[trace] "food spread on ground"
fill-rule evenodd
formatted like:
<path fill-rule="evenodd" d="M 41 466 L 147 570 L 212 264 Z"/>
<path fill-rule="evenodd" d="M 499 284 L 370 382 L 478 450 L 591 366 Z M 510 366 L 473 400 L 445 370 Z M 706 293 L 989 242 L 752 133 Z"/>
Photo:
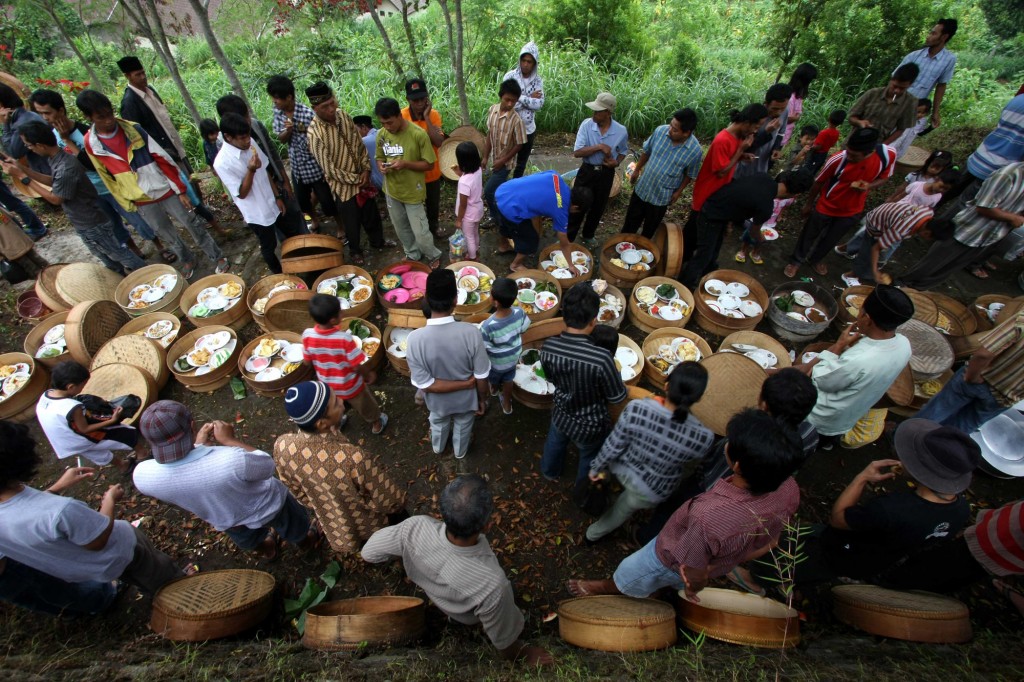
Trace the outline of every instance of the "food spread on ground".
<path fill-rule="evenodd" d="M 135 310 L 147 308 L 164 298 L 178 284 L 178 275 L 169 273 L 159 276 L 151 282 L 138 285 L 131 289 L 128 294 L 127 308 Z"/>
<path fill-rule="evenodd" d="M 398 327 L 392 330 L 390 337 L 390 344 L 387 348 L 387 352 L 397 358 L 405 358 L 407 353 L 408 337 L 413 330 L 412 328 Z"/>
<path fill-rule="evenodd" d="M 373 335 L 373 330 L 362 320 L 358 319 L 354 319 L 349 322 L 348 327 L 353 336 L 354 341 L 360 346 L 364 354 L 363 364 L 369 361 L 379 348 L 381 344 L 381 340 Z"/>
<path fill-rule="evenodd" d="M 266 296 L 261 297 L 254 301 L 252 307 L 253 312 L 259 315 L 263 315 L 267 304 L 273 296 L 285 291 L 294 290 L 304 290 L 306 285 L 289 280 L 284 280 L 270 289 Z M 370 283 L 367 280 L 367 285 Z"/>
<path fill-rule="evenodd" d="M 223 365 L 231 356 L 237 346 L 238 341 L 232 334 L 226 331 L 202 335 L 189 351 L 175 360 L 172 366 L 176 374 L 201 376 Z"/>
<path fill-rule="evenodd" d="M 373 294 L 372 283 L 368 278 L 357 274 L 346 274 L 321 281 L 317 286 L 317 293 L 336 296 L 342 309 L 345 310 L 370 300 Z"/>
<path fill-rule="evenodd" d="M 554 393 L 555 388 L 553 384 L 548 381 L 540 360 L 540 351 L 536 349 L 529 349 L 522 353 L 516 366 L 515 375 L 513 379 L 514 384 L 523 390 L 536 395 L 550 395 Z"/>
<path fill-rule="evenodd" d="M 738 319 L 758 317 L 764 312 L 761 306 L 753 297 L 749 287 L 741 282 L 727 282 L 716 279 L 709 279 L 704 284 L 704 292 L 715 298 L 704 298 L 704 303 L 714 312 L 726 317 Z M 698 291 L 696 295 L 702 295 Z"/>
<path fill-rule="evenodd" d="M 655 259 L 653 252 L 646 249 L 642 249 L 632 242 L 625 241 L 617 244 L 613 247 L 617 255 L 610 258 L 609 263 L 617 267 L 635 272 L 644 272 L 649 271 L 654 267 Z"/>
<path fill-rule="evenodd" d="M 65 328 L 65 324 L 56 324 L 45 333 L 43 339 L 43 343 L 36 349 L 35 358 L 54 358 L 66 353 Z"/>
<path fill-rule="evenodd" d="M 241 301 L 242 288 L 235 282 L 228 282 L 224 284 L 205 288 L 198 293 L 195 304 L 189 309 L 187 314 L 194 318 L 204 318 L 218 315 L 232 308 Z M 225 293 L 234 293 L 233 297 L 228 297 Z"/>
<path fill-rule="evenodd" d="M 603 280 L 595 280 L 591 283 L 594 289 L 601 297 L 601 300 L 598 315 L 598 322 L 608 324 L 612 323 L 621 318 L 624 307 L 622 300 L 618 297 L 610 292 L 606 293 L 607 289 L 607 283 Z"/>
<path fill-rule="evenodd" d="M 135 335 L 142 336 L 151 340 L 157 343 L 164 348 L 168 348 L 173 343 L 177 336 L 180 329 L 180 326 L 169 320 L 158 320 L 145 328 L 136 332 Z"/>
<path fill-rule="evenodd" d="M 818 303 L 810 293 L 800 290 L 793 291 L 776 296 L 772 302 L 778 310 L 784 313 L 786 317 L 801 323 L 814 324 L 827 323 L 829 318 L 826 312 L 827 305 Z M 861 303 L 864 297 L 858 297 Z M 859 313 L 853 312 L 854 317 Z M 847 298 L 854 298 L 852 294 Z"/>
<path fill-rule="evenodd" d="M 647 357 L 648 361 L 665 376 L 669 375 L 676 365 L 685 361 L 701 361 L 703 355 L 693 340 L 684 336 L 673 338 L 666 338 L 657 349 L 657 353 L 652 354 Z"/>
<path fill-rule="evenodd" d="M 550 253 L 549 259 L 539 263 L 539 268 L 559 279 L 569 279 L 588 274 L 592 268 L 591 258 L 585 252 L 577 250 L 571 252 L 568 259 L 559 249 Z M 571 268 L 570 264 L 579 269 L 578 271 Z"/>
<path fill-rule="evenodd" d="M 463 266 L 457 270 L 449 268 L 456 272 L 457 288 L 457 305 L 475 305 L 490 299 L 490 294 L 493 283 L 492 277 L 475 266 Z"/>
<path fill-rule="evenodd" d="M 628 381 L 634 379 L 642 370 L 643 361 L 637 353 L 630 347 L 624 344 L 626 337 L 620 333 L 617 347 L 614 357 L 614 363 L 616 368 L 619 372 L 623 381 Z"/>
<path fill-rule="evenodd" d="M 558 303 L 557 287 L 554 283 L 547 281 L 536 281 L 531 278 L 518 278 L 516 280 L 519 291 L 514 305 L 522 309 L 529 315 L 547 311 L 553 309 Z"/>
<path fill-rule="evenodd" d="M 16 363 L 8 365 L 0 366 L 0 402 L 7 399 L 25 386 L 30 379 L 31 367 L 26 363 Z"/>
<path fill-rule="evenodd" d="M 688 315 L 690 311 L 690 307 L 680 296 L 676 287 L 666 282 L 655 287 L 645 285 L 637 287 L 634 291 L 638 306 L 643 313 L 669 321 L 677 321 Z"/>
<path fill-rule="evenodd" d="M 267 382 L 279 379 L 293 372 L 302 365 L 303 356 L 301 343 L 291 343 L 284 339 L 276 339 L 268 335 L 259 339 L 250 356 L 244 364 L 244 369 L 248 378 L 258 382 Z"/>
<path fill-rule="evenodd" d="M 422 299 L 425 294 L 425 290 L 428 273 L 418 270 L 414 270 L 411 265 L 404 263 L 390 267 L 380 278 L 378 286 L 382 292 L 381 296 L 383 300 L 395 304 L 402 304 Z"/>
<path fill-rule="evenodd" d="M 753 344 L 732 343 L 731 348 L 723 349 L 719 352 L 733 352 L 745 355 L 759 364 L 762 368 L 767 369 L 774 367 L 778 364 L 778 358 L 773 352 Z"/>

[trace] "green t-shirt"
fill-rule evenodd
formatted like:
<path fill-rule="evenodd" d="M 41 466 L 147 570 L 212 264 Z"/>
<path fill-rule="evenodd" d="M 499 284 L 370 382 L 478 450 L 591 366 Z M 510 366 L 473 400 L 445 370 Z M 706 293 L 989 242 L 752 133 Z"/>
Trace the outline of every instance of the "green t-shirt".
<path fill-rule="evenodd" d="M 418 126 L 407 124 L 404 130 L 397 134 L 393 134 L 382 128 L 378 132 L 375 159 L 386 162 L 398 160 L 413 161 L 426 161 L 432 164 L 437 160 L 428 135 Z M 414 204 L 423 203 L 425 199 L 425 172 L 405 169 L 385 174 L 383 189 L 387 195 L 403 203 Z"/>

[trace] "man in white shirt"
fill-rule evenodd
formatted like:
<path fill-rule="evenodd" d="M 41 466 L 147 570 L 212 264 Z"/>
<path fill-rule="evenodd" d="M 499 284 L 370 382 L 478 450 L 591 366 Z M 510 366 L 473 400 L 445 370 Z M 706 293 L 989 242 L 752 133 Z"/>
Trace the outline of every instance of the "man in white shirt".
<path fill-rule="evenodd" d="M 283 219 L 285 210 L 282 187 L 278 187 L 268 171 L 268 159 L 257 145 L 252 144 L 250 122 L 238 114 L 228 113 L 221 119 L 220 130 L 225 142 L 214 161 L 214 169 L 235 203 L 249 227 L 256 235 L 260 243 L 261 254 L 272 273 L 281 274 L 282 268 L 276 253 L 278 230 L 286 237 L 298 236 L 299 232 L 291 222 Z"/>
<path fill-rule="evenodd" d="M 191 512 L 226 534 L 243 550 L 259 550 L 265 560 L 274 560 L 278 554 L 278 541 L 269 529 L 275 530 L 280 537 L 304 550 L 317 547 L 320 535 L 310 528 L 308 512 L 291 494 L 280 480 L 274 477 L 275 463 L 270 455 L 235 439 L 233 427 L 222 421 L 207 423 L 197 430 L 190 411 L 184 404 L 162 399 L 147 408 L 140 419 L 140 432 L 151 444 L 153 458 L 136 467 L 133 478 L 136 488 L 142 493 Z"/>

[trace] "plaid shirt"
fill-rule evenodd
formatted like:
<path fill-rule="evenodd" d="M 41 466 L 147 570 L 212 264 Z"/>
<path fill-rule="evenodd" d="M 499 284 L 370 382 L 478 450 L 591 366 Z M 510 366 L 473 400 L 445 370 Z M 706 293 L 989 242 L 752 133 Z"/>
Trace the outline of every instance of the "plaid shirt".
<path fill-rule="evenodd" d="M 634 190 L 639 198 L 648 203 L 657 206 L 668 206 L 671 196 L 682 183 L 684 176 L 692 180 L 696 178 L 701 167 L 702 151 L 698 141 L 693 134 L 680 144 L 673 143 L 668 136 L 669 125 L 662 125 L 655 129 L 651 136 L 644 143 L 643 150 L 649 157 Z"/>
<path fill-rule="evenodd" d="M 976 209 L 981 208 L 996 208 L 1010 213 L 1019 214 L 1024 212 L 1024 162 L 1017 162 L 1009 165 L 992 174 L 982 185 L 974 201 L 956 215 L 954 219 L 955 226 L 954 239 L 965 246 L 972 247 L 985 247 L 994 244 L 1003 238 L 1012 228 L 1010 223 L 981 215 Z"/>
<path fill-rule="evenodd" d="M 936 85 L 948 83 L 952 79 L 956 62 L 956 55 L 943 47 L 933 58 L 929 53 L 929 47 L 924 47 L 905 56 L 899 66 L 910 63 L 917 64 L 920 70 L 917 77 L 908 89 L 908 93 L 918 99 L 927 98 Z"/>
<path fill-rule="evenodd" d="M 524 123 L 514 108 L 506 112 L 502 112 L 499 104 L 494 104 L 489 109 L 487 119 L 488 136 L 491 146 L 492 158 L 496 159 L 503 155 L 512 147 L 526 143 L 527 135 Z M 516 158 L 514 154 L 504 166 L 511 169 L 515 164 Z"/>
<path fill-rule="evenodd" d="M 304 184 L 311 184 L 322 180 L 324 176 L 323 170 L 310 151 L 306 132 L 315 115 L 313 111 L 309 106 L 296 102 L 292 118 L 293 122 L 293 131 L 288 143 L 289 157 L 293 177 L 298 181 Z M 285 130 L 285 124 L 288 117 L 281 111 L 275 108 L 273 112 L 272 128 L 274 133 L 278 135 Z"/>

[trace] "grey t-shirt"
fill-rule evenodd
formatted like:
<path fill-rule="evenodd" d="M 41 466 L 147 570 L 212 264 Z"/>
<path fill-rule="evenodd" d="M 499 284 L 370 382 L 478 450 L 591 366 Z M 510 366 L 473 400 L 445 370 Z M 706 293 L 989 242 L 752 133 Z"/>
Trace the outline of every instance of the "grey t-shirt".
<path fill-rule="evenodd" d="M 63 152 L 51 158 L 50 163 L 53 174 L 52 193 L 63 200 L 62 207 L 73 227 L 80 232 L 108 224 L 111 220 L 99 209 L 97 192 L 81 164 L 71 155 Z"/>
<path fill-rule="evenodd" d="M 408 336 L 407 359 L 411 372 L 411 381 L 417 388 L 426 389 L 436 380 L 464 380 L 472 376 L 478 379 L 487 379 L 490 369 L 490 364 L 479 329 L 474 325 L 455 321 L 451 317 L 429 319 L 426 327 L 414 331 Z M 474 411 L 479 408 L 476 387 L 469 389 L 447 393 L 425 393 L 426 405 L 431 413 L 440 417 Z"/>

